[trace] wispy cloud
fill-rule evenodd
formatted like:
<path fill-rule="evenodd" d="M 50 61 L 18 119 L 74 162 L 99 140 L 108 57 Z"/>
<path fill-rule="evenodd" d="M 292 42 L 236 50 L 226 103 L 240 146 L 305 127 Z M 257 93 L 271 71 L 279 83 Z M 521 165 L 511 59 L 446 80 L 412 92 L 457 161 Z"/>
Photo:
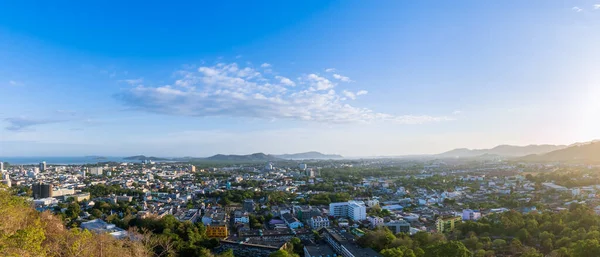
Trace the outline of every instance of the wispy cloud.
<path fill-rule="evenodd" d="M 12 117 L 10 118 L 6 118 L 5 121 L 9 124 L 5 129 L 13 131 L 24 131 L 31 128 L 31 127 L 44 124 L 63 122 L 64 120 L 42 119 L 38 119 L 23 117 Z"/>
<path fill-rule="evenodd" d="M 9 80 L 8 83 L 9 85 L 14 86 L 20 86 L 24 84 L 18 81 L 13 80 Z"/>
<path fill-rule="evenodd" d="M 594 3 L 593 8 L 596 10 L 600 9 L 600 4 L 595 4 Z"/>
<path fill-rule="evenodd" d="M 271 67 L 271 64 L 267 63 L 264 63 L 262 64 L 261 65 L 262 68 L 267 68 Z"/>
<path fill-rule="evenodd" d="M 184 116 L 218 116 L 259 118 L 269 120 L 285 119 L 331 123 L 365 122 L 386 121 L 404 124 L 417 124 L 452 120 L 452 117 L 421 115 L 395 115 L 377 112 L 367 108 L 353 106 L 344 101 L 349 98 L 354 99 L 359 95 L 364 95 L 368 91 L 362 90 L 354 93 L 347 90 L 336 93 L 335 88 L 337 84 L 325 78 L 314 73 L 300 76 L 298 82 L 283 76 L 271 76 L 260 72 L 250 66 L 243 67 L 235 63 L 221 63 L 211 66 L 203 66 L 196 69 L 177 72 L 178 77 L 173 83 L 156 87 L 140 85 L 124 90 L 115 97 L 132 109 L 154 113 Z"/>
<path fill-rule="evenodd" d="M 342 94 L 343 96 L 348 99 L 355 100 L 358 96 L 365 95 L 369 92 L 365 90 L 360 90 L 355 93 L 350 91 L 344 90 L 343 89 Z"/>
<path fill-rule="evenodd" d="M 136 79 L 127 79 L 119 80 L 119 82 L 123 82 L 131 85 L 138 85 L 143 83 L 143 78 L 138 78 Z"/>
<path fill-rule="evenodd" d="M 330 72 L 334 72 L 337 70 L 334 68 L 329 68 L 325 69 L 325 72 L 332 73 Z"/>
<path fill-rule="evenodd" d="M 572 7 L 572 10 L 576 12 L 580 12 L 584 10 L 583 9 L 577 6 L 573 6 L 575 7 Z"/>
<path fill-rule="evenodd" d="M 333 76 L 334 78 L 344 82 L 353 82 L 349 77 L 338 74 L 333 74 Z"/>

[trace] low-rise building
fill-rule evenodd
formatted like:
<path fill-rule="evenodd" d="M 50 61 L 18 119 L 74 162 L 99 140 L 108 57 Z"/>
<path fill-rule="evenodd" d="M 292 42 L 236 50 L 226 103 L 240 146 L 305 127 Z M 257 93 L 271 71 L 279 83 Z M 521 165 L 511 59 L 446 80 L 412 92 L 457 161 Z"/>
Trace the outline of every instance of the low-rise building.
<path fill-rule="evenodd" d="M 309 219 L 310 227 L 316 230 L 320 228 L 326 228 L 330 226 L 330 222 L 328 218 L 327 217 L 319 216 L 314 216 Z"/>
<path fill-rule="evenodd" d="M 395 234 L 401 233 L 405 233 L 409 235 L 411 226 L 410 225 L 407 221 L 403 220 L 395 220 L 397 221 L 392 221 L 382 224 Z"/>
<path fill-rule="evenodd" d="M 291 213 L 286 213 L 282 215 L 282 218 L 289 228 L 294 229 L 299 228 L 304 226 L 302 222 L 301 222 L 295 217 L 293 217 Z"/>

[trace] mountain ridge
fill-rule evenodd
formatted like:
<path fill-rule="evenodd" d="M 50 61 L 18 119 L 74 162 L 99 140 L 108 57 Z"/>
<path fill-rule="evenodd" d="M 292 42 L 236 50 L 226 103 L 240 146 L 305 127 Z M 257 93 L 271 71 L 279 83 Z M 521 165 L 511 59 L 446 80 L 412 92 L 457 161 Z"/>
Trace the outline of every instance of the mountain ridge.
<path fill-rule="evenodd" d="M 342 159 L 343 156 L 336 154 L 325 154 L 315 151 L 311 151 L 302 153 L 284 154 L 277 155 L 273 154 L 266 154 L 261 152 L 243 155 L 225 154 L 217 154 L 207 157 L 188 157 L 165 158 L 150 156 L 140 155 L 125 157 L 124 160 L 136 160 L 140 161 L 144 160 L 161 161 L 218 161 L 237 162 L 235 161 L 244 162 L 267 161 L 296 160 L 313 159 Z"/>
<path fill-rule="evenodd" d="M 557 150 L 563 149 L 569 146 L 564 145 L 553 145 L 549 144 L 535 145 L 518 146 L 503 144 L 487 149 L 478 149 L 458 148 L 445 152 L 433 156 L 445 158 L 459 158 L 476 157 L 484 155 L 496 155 L 502 157 L 518 157 L 525 156 L 533 154 L 541 154 L 546 153 Z"/>
<path fill-rule="evenodd" d="M 519 160 L 523 161 L 538 162 L 570 162 L 592 164 L 600 164 L 600 140 L 594 140 L 589 142 L 579 143 L 572 144 L 565 148 L 557 150 L 542 154 L 534 154 L 521 157 Z"/>

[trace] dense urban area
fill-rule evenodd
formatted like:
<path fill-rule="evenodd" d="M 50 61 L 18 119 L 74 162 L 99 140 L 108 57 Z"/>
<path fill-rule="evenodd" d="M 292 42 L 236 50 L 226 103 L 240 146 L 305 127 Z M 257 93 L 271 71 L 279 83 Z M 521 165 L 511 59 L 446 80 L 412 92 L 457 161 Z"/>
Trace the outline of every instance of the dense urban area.
<path fill-rule="evenodd" d="M 380 159 L 330 160 L 281 160 L 265 162 L 231 163 L 183 162 L 146 160 L 122 162 L 103 162 L 81 165 L 60 165 L 41 162 L 35 165 L 14 165 L 2 163 L 2 216 L 5 221 L 0 228 L 0 251 L 3 255 L 40 256 L 52 250 L 58 256 L 91 256 L 105 250 L 104 256 L 111 256 L 111 249 L 121 256 L 242 256 L 268 257 L 291 256 L 319 257 L 336 256 L 352 257 L 471 256 L 600 256 L 600 203 L 597 192 L 600 188 L 599 167 L 594 165 L 518 162 L 499 158 L 395 159 Z M 59 241 L 54 227 L 61 227 L 64 239 Z M 16 218 L 9 215 L 11 208 L 21 208 Z M 30 225 L 18 229 L 16 223 Z"/>

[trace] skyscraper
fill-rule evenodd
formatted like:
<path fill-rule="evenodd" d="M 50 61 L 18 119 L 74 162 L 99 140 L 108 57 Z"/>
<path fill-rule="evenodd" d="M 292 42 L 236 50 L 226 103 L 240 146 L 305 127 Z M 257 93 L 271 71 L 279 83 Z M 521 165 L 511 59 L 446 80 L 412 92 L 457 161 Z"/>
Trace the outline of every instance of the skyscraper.
<path fill-rule="evenodd" d="M 46 169 L 46 162 L 44 161 L 39 164 L 39 168 L 40 172 L 44 172 Z"/>
<path fill-rule="evenodd" d="M 32 185 L 33 196 L 35 200 L 36 199 L 52 197 L 52 185 L 39 183 Z"/>
<path fill-rule="evenodd" d="M 4 162 L 0 161 L 0 171 L 3 171 L 4 169 Z"/>

